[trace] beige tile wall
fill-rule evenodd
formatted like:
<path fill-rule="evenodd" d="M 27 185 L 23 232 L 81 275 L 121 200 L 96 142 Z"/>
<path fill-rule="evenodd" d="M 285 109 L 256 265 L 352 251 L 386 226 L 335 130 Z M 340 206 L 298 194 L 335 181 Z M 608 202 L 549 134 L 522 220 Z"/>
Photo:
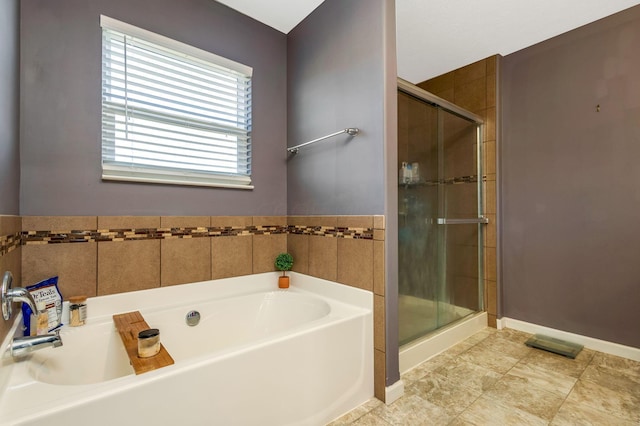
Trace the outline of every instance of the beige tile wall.
<path fill-rule="evenodd" d="M 52 244 L 45 241 L 41 243 L 30 242 L 22 247 L 21 266 L 26 272 L 18 283 L 29 285 L 54 275 L 59 275 L 60 289 L 65 298 L 78 294 L 85 294 L 89 296 L 104 295 L 248 274 L 274 271 L 273 260 L 278 253 L 287 250 L 287 234 L 253 235 L 247 231 L 237 236 L 187 237 L 165 237 L 161 239 L 147 239 L 128 241 L 115 240 L 109 241 Z M 241 230 L 251 226 L 286 226 L 286 217 L 211 217 L 205 216 L 187 217 L 130 216 L 68 217 L 24 216 L 21 231 L 50 231 L 54 233 L 63 233 L 75 230 L 106 232 L 121 229 L 156 229 L 169 231 L 173 228 L 200 228 L 204 230 L 210 226 Z"/>
<path fill-rule="evenodd" d="M 212 278 L 212 255 L 212 245 L 208 238 L 179 238 L 166 238 L 160 241 L 160 286 L 167 286 L 202 281 Z M 160 217 L 160 224 L 161 228 L 209 228 L 212 219 L 206 215 L 196 217 Z"/>
<path fill-rule="evenodd" d="M 485 178 L 484 195 L 484 215 L 489 218 L 489 223 L 485 229 L 484 239 L 485 283 L 485 308 L 488 314 L 489 325 L 495 327 L 497 318 L 496 233 L 497 210 L 496 201 L 496 134 L 497 112 L 499 106 L 497 102 L 497 78 L 500 62 L 500 56 L 496 55 L 418 84 L 418 86 L 442 98 L 450 101 L 482 117 L 485 122 L 483 140 L 484 155 L 483 162 Z"/>
<path fill-rule="evenodd" d="M 97 295 L 97 243 L 47 244 L 22 246 L 22 268 L 24 272 L 22 276 L 21 286 L 30 285 L 55 275 L 59 275 L 59 282 L 67 285 L 65 297 L 81 294 L 85 294 L 90 297 Z M 24 216 L 22 220 L 22 230 L 96 230 L 99 223 L 96 216 L 52 217 L 44 217 Z M 52 273 L 52 265 L 56 271 Z"/>

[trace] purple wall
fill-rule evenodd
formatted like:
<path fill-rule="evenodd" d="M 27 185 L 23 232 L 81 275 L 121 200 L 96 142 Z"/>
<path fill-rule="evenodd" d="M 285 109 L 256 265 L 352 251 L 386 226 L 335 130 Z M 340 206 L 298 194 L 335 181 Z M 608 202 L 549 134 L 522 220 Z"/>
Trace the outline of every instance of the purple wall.
<path fill-rule="evenodd" d="M 290 215 L 325 214 L 335 215 L 364 214 L 384 214 L 384 36 L 384 0 L 327 0 L 308 17 L 288 34 L 288 146 L 294 146 L 349 127 L 361 128 L 361 133 L 353 138 L 342 135 L 303 149 L 288 161 L 288 206 Z"/>
<path fill-rule="evenodd" d="M 211 0 L 56 0 L 22 0 L 21 5 L 21 130 L 22 176 L 19 213 L 27 215 L 286 215 L 286 36 L 281 33 Z M 161 34 L 253 67 L 253 179 L 256 187 L 253 191 L 164 185 L 101 182 L 100 129 L 101 30 L 99 23 L 100 13 Z"/>
<path fill-rule="evenodd" d="M 395 2 L 391 0 L 327 0 L 288 35 L 288 146 L 293 146 L 350 127 L 359 127 L 362 133 L 352 138 L 342 135 L 302 149 L 288 160 L 288 215 L 318 215 L 383 214 L 387 217 L 385 246 L 386 386 L 399 381 L 397 298 L 397 201 L 397 124 L 395 28 Z"/>
<path fill-rule="evenodd" d="M 19 0 L 0 0 L 0 201 L 0 215 L 17 215 L 19 211 L 19 193 L 20 171 L 19 140 L 19 40 Z"/>
<path fill-rule="evenodd" d="M 625 11 L 505 57 L 502 70 L 502 231 L 502 312 L 503 316 L 640 348 L 640 234 L 637 223 L 640 210 L 640 54 L 640 5 Z"/>

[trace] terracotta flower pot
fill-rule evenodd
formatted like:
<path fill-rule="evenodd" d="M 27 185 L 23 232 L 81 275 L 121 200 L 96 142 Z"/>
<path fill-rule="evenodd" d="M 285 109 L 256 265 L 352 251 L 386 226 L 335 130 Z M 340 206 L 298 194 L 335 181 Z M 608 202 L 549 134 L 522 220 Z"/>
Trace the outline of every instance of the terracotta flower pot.
<path fill-rule="evenodd" d="M 278 287 L 283 289 L 288 288 L 289 288 L 289 277 L 287 276 L 280 276 L 278 282 Z"/>

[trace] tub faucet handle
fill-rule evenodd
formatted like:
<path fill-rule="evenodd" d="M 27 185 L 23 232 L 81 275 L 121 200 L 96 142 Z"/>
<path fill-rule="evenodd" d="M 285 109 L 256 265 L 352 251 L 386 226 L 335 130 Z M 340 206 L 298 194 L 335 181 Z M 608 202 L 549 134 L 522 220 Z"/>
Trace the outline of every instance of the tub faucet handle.
<path fill-rule="evenodd" d="M 10 320 L 12 313 L 12 302 L 26 302 L 34 313 L 39 313 L 35 302 L 29 291 L 23 288 L 12 288 L 13 277 L 10 271 L 6 271 L 3 277 L 1 291 L 1 298 L 3 318 L 7 321 Z"/>

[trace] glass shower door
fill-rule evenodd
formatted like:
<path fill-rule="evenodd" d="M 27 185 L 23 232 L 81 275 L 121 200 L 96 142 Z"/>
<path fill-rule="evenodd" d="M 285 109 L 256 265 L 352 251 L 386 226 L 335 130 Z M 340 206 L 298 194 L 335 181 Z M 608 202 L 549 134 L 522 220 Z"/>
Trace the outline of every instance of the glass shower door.
<path fill-rule="evenodd" d="M 482 249 L 482 239 L 481 198 L 482 180 L 478 172 L 481 167 L 477 159 L 481 158 L 478 147 L 480 125 L 440 108 L 440 144 L 439 213 L 436 223 L 439 229 L 439 241 L 441 245 L 442 265 L 443 270 L 438 300 L 438 328 L 465 317 L 482 309 Z"/>
<path fill-rule="evenodd" d="M 479 124 L 409 94 L 398 91 L 399 111 L 399 207 L 399 338 L 401 346 L 482 309 L 482 253 L 480 216 L 481 187 L 479 153 Z"/>

